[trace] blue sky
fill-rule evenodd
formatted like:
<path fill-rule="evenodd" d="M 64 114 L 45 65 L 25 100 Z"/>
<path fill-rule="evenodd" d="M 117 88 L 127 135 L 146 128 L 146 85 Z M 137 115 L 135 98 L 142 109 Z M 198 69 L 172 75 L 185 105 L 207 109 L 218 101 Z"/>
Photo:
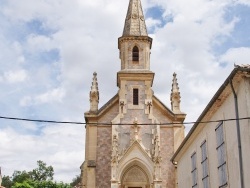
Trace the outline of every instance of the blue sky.
<path fill-rule="evenodd" d="M 121 36 L 128 5 L 128 1 L 120 0 L 77 0 L 67 1 L 55 0 L 51 1 L 39 0 L 2 0 L 0 4 L 0 85 L 1 89 L 0 98 L 0 115 L 5 116 L 65 121 L 84 121 L 83 113 L 89 110 L 89 93 L 93 72 L 97 71 L 100 94 L 100 107 L 117 93 L 116 80 L 116 72 L 120 70 L 119 52 L 117 48 L 117 38 Z M 249 64 L 250 54 L 250 1 L 244 0 L 235 1 L 231 0 L 212 1 L 208 0 L 192 0 L 185 2 L 178 0 L 142 0 L 148 31 L 153 40 L 151 55 L 151 70 L 155 72 L 155 78 L 153 88 L 156 96 L 170 108 L 170 103 L 169 99 L 173 72 L 176 72 L 182 97 L 181 110 L 187 114 L 186 121 L 195 121 L 208 102 L 233 68 L 234 63 L 241 64 Z M 35 167 L 37 160 L 42 160 L 55 167 L 55 180 L 68 182 L 80 173 L 79 167 L 84 160 L 84 150 L 85 134 L 84 126 L 79 125 L 47 124 L 40 124 L 29 122 L 19 122 L 0 119 L 0 163 L 3 175 L 11 175 L 14 170 L 29 170 Z M 186 132 L 191 128 L 187 125 Z"/>
<path fill-rule="evenodd" d="M 219 55 L 226 52 L 227 51 L 229 46 L 232 48 L 233 46 L 234 48 L 241 47 L 250 47 L 250 36 L 248 35 L 250 30 L 250 7 L 239 4 L 239 5 L 234 6 L 230 6 L 226 9 L 224 17 L 225 21 L 229 22 L 236 18 L 239 19 L 235 25 L 233 30 L 230 36 L 226 37 L 222 37 L 222 43 L 219 45 L 215 45 L 214 48 L 214 52 Z"/>

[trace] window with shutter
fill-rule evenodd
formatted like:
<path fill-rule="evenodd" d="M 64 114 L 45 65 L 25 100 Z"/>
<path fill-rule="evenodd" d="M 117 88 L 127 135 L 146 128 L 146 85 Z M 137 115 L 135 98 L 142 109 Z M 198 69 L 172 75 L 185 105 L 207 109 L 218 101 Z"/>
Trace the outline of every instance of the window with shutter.
<path fill-rule="evenodd" d="M 217 127 L 215 130 L 216 132 L 217 146 L 216 150 L 217 149 L 218 166 L 219 182 L 219 188 L 223 188 L 223 187 L 227 186 L 227 175 L 226 160 L 225 145 L 224 138 L 223 123 L 221 122 Z"/>
<path fill-rule="evenodd" d="M 208 168 L 208 164 L 207 149 L 206 140 L 202 143 L 201 147 L 202 159 L 201 157 L 202 171 L 202 177 L 203 187 L 205 188 L 209 188 L 209 179 Z"/>
<path fill-rule="evenodd" d="M 197 188 L 198 187 L 197 180 L 197 167 L 196 160 L 197 156 L 196 158 L 196 151 L 191 157 L 192 169 L 191 174 L 192 172 L 192 188 Z"/>

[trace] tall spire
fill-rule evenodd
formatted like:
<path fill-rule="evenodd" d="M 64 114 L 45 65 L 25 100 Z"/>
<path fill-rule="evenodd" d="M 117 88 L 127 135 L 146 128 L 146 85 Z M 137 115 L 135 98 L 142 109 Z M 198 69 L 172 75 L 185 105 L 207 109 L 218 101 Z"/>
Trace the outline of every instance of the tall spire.
<path fill-rule="evenodd" d="M 171 108 L 174 113 L 178 113 L 182 112 L 180 110 L 180 102 L 181 102 L 180 98 L 181 98 L 178 85 L 177 79 L 176 75 L 177 76 L 175 72 L 173 75 L 173 78 L 172 87 L 170 101 L 171 99 Z"/>
<path fill-rule="evenodd" d="M 98 110 L 99 96 L 98 84 L 97 79 L 97 74 L 95 71 L 93 74 L 93 80 L 90 93 L 90 111 L 94 112 Z"/>
<path fill-rule="evenodd" d="M 130 0 L 124 27 L 123 36 L 148 36 L 144 17 L 142 8 L 140 0 Z"/>

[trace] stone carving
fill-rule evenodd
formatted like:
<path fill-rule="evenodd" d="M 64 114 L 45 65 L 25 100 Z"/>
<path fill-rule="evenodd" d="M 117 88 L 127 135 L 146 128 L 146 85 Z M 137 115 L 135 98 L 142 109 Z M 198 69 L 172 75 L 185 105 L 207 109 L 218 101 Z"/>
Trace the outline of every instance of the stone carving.
<path fill-rule="evenodd" d="M 161 160 L 157 160 L 159 161 L 155 161 L 154 168 L 154 180 L 161 180 L 161 165 L 160 164 Z"/>
<path fill-rule="evenodd" d="M 152 103 L 152 101 L 148 101 L 147 103 L 148 111 L 149 115 L 151 113 Z"/>
<path fill-rule="evenodd" d="M 128 14 L 126 18 L 126 20 L 132 19 L 131 18 L 131 14 Z"/>
<path fill-rule="evenodd" d="M 134 142 L 132 141 L 136 140 L 140 142 L 141 140 L 139 136 L 139 131 L 141 127 L 141 126 L 138 125 L 138 121 L 136 116 L 133 123 L 135 124 L 131 126 L 133 127 L 130 128 L 134 129 L 134 138 L 130 141 Z"/>
<path fill-rule="evenodd" d="M 133 19 L 137 19 L 139 17 L 135 14 L 133 14 L 132 17 Z"/>
<path fill-rule="evenodd" d="M 159 157 L 160 155 L 160 149 L 158 135 L 156 135 L 154 141 L 153 157 L 153 159 L 155 159 Z"/>
<path fill-rule="evenodd" d="M 118 161 L 119 156 L 118 153 L 118 142 L 117 135 L 113 135 L 112 151 L 112 161 L 111 159 L 112 165 L 111 163 L 112 169 L 112 180 L 116 180 Z"/>
<path fill-rule="evenodd" d="M 154 141 L 153 158 L 152 156 L 154 164 L 154 179 L 156 180 L 160 180 L 161 178 L 161 164 L 160 166 L 161 161 L 160 148 L 160 144 L 159 137 L 156 133 L 154 140 Z"/>
<path fill-rule="evenodd" d="M 125 112 L 123 112 L 125 104 L 125 102 L 124 101 L 120 101 L 120 107 L 121 111 L 119 111 L 123 114 Z"/>
<path fill-rule="evenodd" d="M 117 159 L 118 155 L 118 140 L 116 135 L 113 135 L 113 139 L 112 150 L 112 160 L 113 160 Z"/>
<path fill-rule="evenodd" d="M 145 174 L 137 167 L 135 167 L 130 170 L 129 171 L 125 177 L 124 180 L 126 182 L 147 182 L 147 180 Z"/>

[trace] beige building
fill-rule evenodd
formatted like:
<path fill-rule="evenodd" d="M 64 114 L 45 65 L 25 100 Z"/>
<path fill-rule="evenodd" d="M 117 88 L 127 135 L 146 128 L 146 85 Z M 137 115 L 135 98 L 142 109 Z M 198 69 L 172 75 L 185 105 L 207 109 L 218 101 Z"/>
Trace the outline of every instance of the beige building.
<path fill-rule="evenodd" d="M 175 168 L 170 160 L 184 138 L 184 127 L 182 124 L 186 115 L 180 110 L 180 95 L 177 81 L 176 74 L 173 75 L 173 82 L 171 96 L 171 109 L 165 106 L 153 93 L 152 87 L 155 74 L 150 69 L 150 52 L 152 44 L 152 39 L 148 36 L 140 0 L 130 0 L 124 27 L 123 34 L 118 40 L 118 45 L 121 63 L 121 69 L 117 74 L 117 85 L 119 89 L 118 93 L 102 107 L 98 109 L 99 96 L 97 76 L 94 72 L 90 95 L 90 110 L 85 113 L 86 127 L 86 132 L 85 161 L 82 166 L 82 187 L 91 188 L 175 188 Z"/>
<path fill-rule="evenodd" d="M 246 188 L 250 187 L 250 122 L 250 65 L 245 66 L 236 66 L 228 77 L 216 93 L 198 119 L 196 124 L 192 128 L 172 158 L 172 162 L 177 164 L 177 183 L 176 187 L 183 188 L 191 187 L 208 188 L 220 188 L 224 187 L 231 188 Z M 229 119 L 239 119 L 239 121 Z M 206 123 L 198 123 L 200 122 L 208 122 Z"/>

